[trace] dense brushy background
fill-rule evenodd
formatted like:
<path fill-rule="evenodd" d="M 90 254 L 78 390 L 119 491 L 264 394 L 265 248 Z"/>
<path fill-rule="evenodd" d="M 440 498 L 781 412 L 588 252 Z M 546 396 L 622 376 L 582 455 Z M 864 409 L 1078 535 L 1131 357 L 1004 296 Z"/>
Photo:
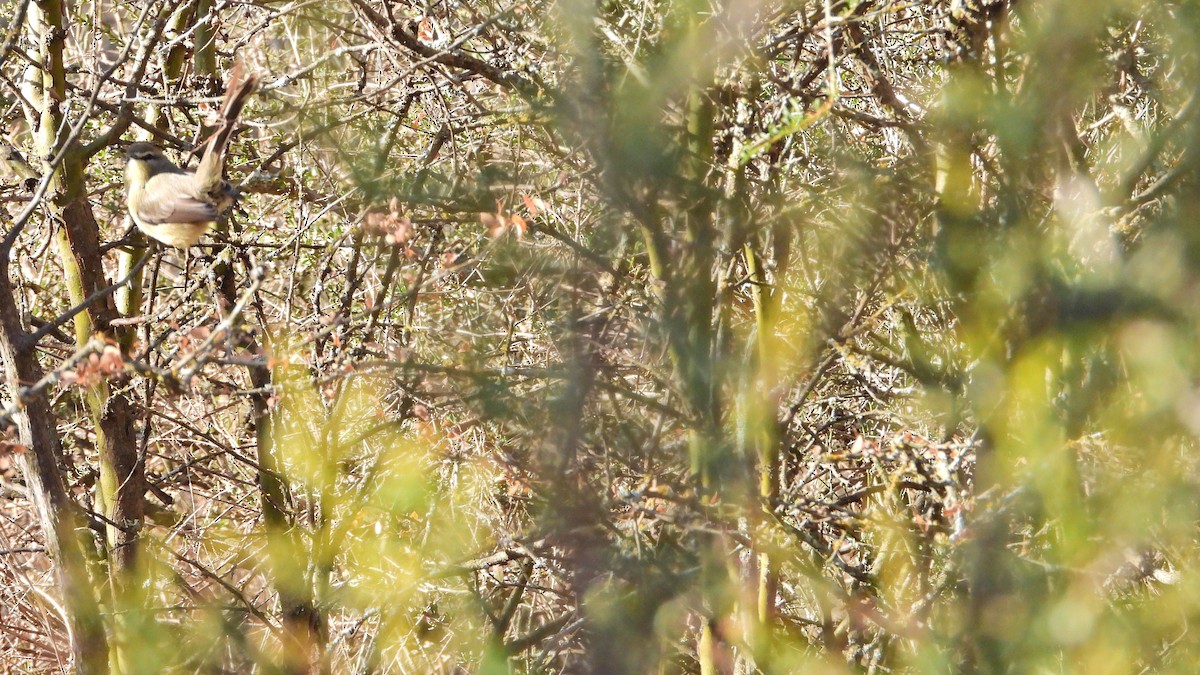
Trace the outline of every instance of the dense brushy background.
<path fill-rule="evenodd" d="M 1200 163 L 1200 7 L 1187 0 L 820 0 L 461 2 L 155 0 L 145 3 L 3 1 L 4 240 L 0 303 L 10 436 L 0 447 L 0 659 L 12 671 L 399 672 L 1189 672 L 1200 662 L 1196 435 L 1200 430 Z M 235 142 L 228 175 L 245 196 L 228 224 L 189 252 L 151 248 L 129 230 L 122 203 L 121 143 L 152 138 L 185 162 L 235 60 L 264 77 Z"/>

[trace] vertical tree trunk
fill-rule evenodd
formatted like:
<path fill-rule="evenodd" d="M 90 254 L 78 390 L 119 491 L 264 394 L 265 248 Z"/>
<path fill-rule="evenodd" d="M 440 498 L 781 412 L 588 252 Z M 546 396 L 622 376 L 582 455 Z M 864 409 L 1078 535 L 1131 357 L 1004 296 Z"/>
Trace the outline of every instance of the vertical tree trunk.
<path fill-rule="evenodd" d="M 65 38 L 68 33 L 64 6 L 60 0 L 41 0 L 30 14 L 32 24 L 38 36 L 42 61 L 46 67 L 41 76 L 41 107 L 36 139 L 42 157 L 50 158 L 61 152 L 64 156 L 59 166 L 46 168 L 57 173 L 50 186 L 48 209 L 51 219 L 60 225 L 56 241 L 71 304 L 79 305 L 94 292 L 106 286 L 99 246 L 97 224 L 86 197 L 84 159 L 74 139 L 63 140 L 58 134 L 64 129 L 61 105 L 66 99 L 66 81 L 63 60 Z M 115 573 L 122 574 L 132 569 L 137 559 L 138 537 L 143 515 L 144 472 L 135 441 L 132 406 L 124 394 L 115 394 L 103 383 L 86 391 L 85 396 L 95 427 L 101 460 L 99 497 L 110 522 L 108 529 L 109 560 Z M 111 302 L 95 303 L 74 318 L 77 347 L 83 348 L 97 332 L 109 339 L 117 338 L 110 324 L 117 314 Z"/>
<path fill-rule="evenodd" d="M 44 375 L 21 322 L 13 294 L 8 270 L 9 250 L 0 250 L 0 354 L 5 370 L 5 378 L 10 400 L 22 399 L 22 412 L 14 418 L 19 442 L 29 450 L 18 456 L 23 477 L 40 520 L 45 547 L 53 561 L 74 656 L 74 666 L 77 673 L 101 673 L 107 670 L 108 644 L 96 599 L 88 574 L 84 552 L 88 530 L 84 527 L 85 519 L 66 491 L 59 462 L 63 452 L 47 398 L 41 393 L 20 397 L 23 386 L 40 381 Z"/>
<path fill-rule="evenodd" d="M 251 399 L 253 408 L 250 423 L 257 439 L 258 462 L 257 478 L 266 537 L 268 541 L 267 554 L 271 567 L 277 571 L 293 568 L 307 569 L 312 565 L 298 565 L 282 558 L 306 555 L 287 509 L 287 485 L 274 452 L 270 429 L 267 392 L 272 382 L 271 370 L 264 365 L 249 365 L 247 370 L 256 393 Z M 283 627 L 282 666 L 288 673 L 306 673 L 322 657 L 317 653 L 325 641 L 325 619 L 313 597 L 312 586 L 297 579 L 282 578 L 276 573 L 273 578 L 279 599 Z M 193 73 L 213 84 L 223 81 L 215 60 L 215 34 L 211 27 L 213 4 L 210 0 L 201 0 L 196 6 L 196 18 L 203 22 L 196 30 L 196 48 L 193 55 Z M 224 310 L 232 309 L 238 300 L 238 285 L 233 264 L 227 261 L 218 264 L 214 270 L 220 283 L 219 292 Z M 253 353 L 261 353 L 261 347 L 252 335 L 243 335 L 238 337 L 242 347 Z"/>
<path fill-rule="evenodd" d="M 56 242 L 70 302 L 77 306 L 106 285 L 99 248 L 97 225 L 88 202 L 85 186 L 85 158 L 76 139 L 59 135 L 72 127 L 66 124 L 62 104 L 68 99 L 63 49 L 69 30 L 62 0 L 39 0 L 29 12 L 30 26 L 38 43 L 38 54 L 44 69 L 34 77 L 37 113 L 35 140 L 39 156 L 46 159 L 45 171 L 54 173 L 48 185 L 46 211 L 52 223 L 57 224 Z M 96 496 L 107 520 L 106 529 L 107 559 L 114 602 L 120 599 L 136 566 L 143 513 L 144 472 L 134 439 L 132 406 L 125 395 L 111 392 L 106 382 L 91 387 L 83 393 L 93 422 L 100 459 L 100 479 Z M 111 300 L 93 304 L 74 318 L 77 347 L 86 347 L 96 333 L 115 339 L 110 324 L 116 315 Z M 120 665 L 121 654 L 84 646 L 77 654 L 83 668 L 98 670 L 100 656 L 106 656 L 110 664 Z M 62 588 L 65 596 L 83 595 L 84 589 L 77 587 L 82 574 L 68 569 L 64 578 L 75 585 Z M 29 354 L 14 354 L 18 363 L 31 360 L 36 345 L 28 345 Z M 74 556 L 59 561 L 64 566 L 76 566 Z M 53 484 L 42 484 L 42 489 L 54 490 Z M 99 633 L 99 626 L 87 630 Z"/>

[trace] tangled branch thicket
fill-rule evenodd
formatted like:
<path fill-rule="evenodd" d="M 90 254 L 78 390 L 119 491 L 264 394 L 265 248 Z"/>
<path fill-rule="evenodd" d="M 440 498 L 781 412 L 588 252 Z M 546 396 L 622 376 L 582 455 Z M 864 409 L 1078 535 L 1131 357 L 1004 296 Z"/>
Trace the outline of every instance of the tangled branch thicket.
<path fill-rule="evenodd" d="M 13 671 L 418 672 L 1187 671 L 1200 661 L 1196 617 L 1198 376 L 1200 119 L 1196 117 L 1200 16 L 1192 3 L 1137 0 L 829 0 L 611 3 L 154 0 L 146 3 L 4 1 L 0 337 L 8 436 L 0 445 L 0 660 Z M 119 165 L 128 142 L 155 141 L 184 164 L 215 119 L 224 74 L 238 61 L 264 81 L 244 113 L 227 172 L 243 197 L 229 220 L 189 252 L 152 246 L 129 226 Z"/>

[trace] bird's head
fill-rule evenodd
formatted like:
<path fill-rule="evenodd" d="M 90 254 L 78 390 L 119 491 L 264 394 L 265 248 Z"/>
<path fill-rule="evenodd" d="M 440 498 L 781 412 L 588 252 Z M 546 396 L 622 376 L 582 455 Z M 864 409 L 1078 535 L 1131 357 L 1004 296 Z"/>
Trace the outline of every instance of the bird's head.
<path fill-rule="evenodd" d="M 139 142 L 130 144 L 126 150 L 126 164 L 125 171 L 128 188 L 133 189 L 139 189 L 153 176 L 164 173 L 178 173 L 182 171 L 164 155 L 161 149 L 153 144 Z"/>
<path fill-rule="evenodd" d="M 156 146 L 149 143 L 137 142 L 129 145 L 126 150 L 126 161 L 140 161 L 151 162 L 157 159 L 165 159 L 163 152 Z"/>

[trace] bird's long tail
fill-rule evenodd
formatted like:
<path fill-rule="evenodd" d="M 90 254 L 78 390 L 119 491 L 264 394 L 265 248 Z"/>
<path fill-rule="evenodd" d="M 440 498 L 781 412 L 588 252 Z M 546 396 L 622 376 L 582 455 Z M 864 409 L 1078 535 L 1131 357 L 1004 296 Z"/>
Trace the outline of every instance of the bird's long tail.
<path fill-rule="evenodd" d="M 221 120 L 218 127 L 209 139 L 196 173 L 202 192 L 213 194 L 219 192 L 222 187 L 226 152 L 236 126 L 236 121 L 249 98 L 257 89 L 259 82 L 258 74 L 245 75 L 242 63 L 238 61 L 231 71 L 221 111 Z"/>

